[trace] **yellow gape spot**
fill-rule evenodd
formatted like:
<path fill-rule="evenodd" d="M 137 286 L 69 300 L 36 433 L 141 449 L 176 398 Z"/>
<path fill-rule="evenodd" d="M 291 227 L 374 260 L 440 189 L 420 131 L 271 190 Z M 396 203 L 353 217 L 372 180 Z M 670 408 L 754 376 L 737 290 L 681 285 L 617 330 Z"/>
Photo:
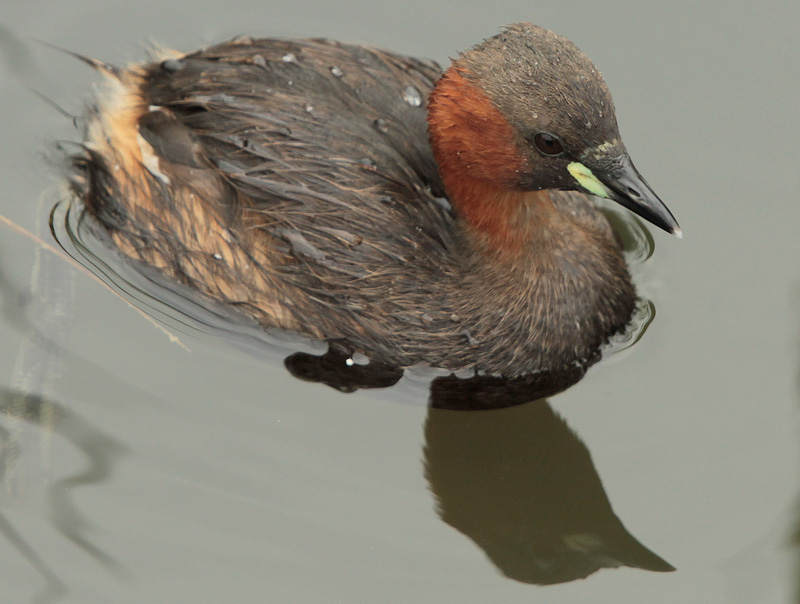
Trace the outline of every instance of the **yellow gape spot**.
<path fill-rule="evenodd" d="M 591 170 L 581 163 L 577 162 L 572 162 L 566 167 L 570 173 L 584 189 L 597 196 L 606 198 L 610 198 L 609 192 L 605 185 L 591 172 Z"/>

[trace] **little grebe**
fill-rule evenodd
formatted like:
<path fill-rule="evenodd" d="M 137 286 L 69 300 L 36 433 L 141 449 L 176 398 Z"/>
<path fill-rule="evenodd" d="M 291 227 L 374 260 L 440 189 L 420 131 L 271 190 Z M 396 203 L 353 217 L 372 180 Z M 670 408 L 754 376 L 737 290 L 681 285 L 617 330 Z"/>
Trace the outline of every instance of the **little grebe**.
<path fill-rule="evenodd" d="M 113 81 L 109 91 L 89 112 L 85 149 L 73 159 L 72 188 L 124 255 L 154 267 L 210 297 L 241 309 L 266 327 L 284 328 L 317 338 L 347 342 L 353 351 L 399 368 L 420 364 L 513 377 L 593 362 L 601 345 L 630 322 L 636 295 L 616 237 L 588 194 L 612 199 L 669 232 L 681 235 L 676 221 L 633 166 L 619 135 L 611 96 L 599 72 L 572 42 L 530 23 L 511 26 L 459 56 L 443 74 L 437 64 L 376 49 L 324 40 L 239 39 L 192 53 L 120 69 L 94 62 Z"/>

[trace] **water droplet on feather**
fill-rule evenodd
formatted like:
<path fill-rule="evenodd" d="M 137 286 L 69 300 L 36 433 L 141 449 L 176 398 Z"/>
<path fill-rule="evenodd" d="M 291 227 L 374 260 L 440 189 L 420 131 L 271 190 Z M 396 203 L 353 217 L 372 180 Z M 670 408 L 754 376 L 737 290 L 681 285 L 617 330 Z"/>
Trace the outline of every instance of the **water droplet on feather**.
<path fill-rule="evenodd" d="M 403 98 L 405 102 L 414 107 L 419 107 L 422 103 L 422 96 L 419 90 L 413 85 L 410 85 L 403 89 Z"/>

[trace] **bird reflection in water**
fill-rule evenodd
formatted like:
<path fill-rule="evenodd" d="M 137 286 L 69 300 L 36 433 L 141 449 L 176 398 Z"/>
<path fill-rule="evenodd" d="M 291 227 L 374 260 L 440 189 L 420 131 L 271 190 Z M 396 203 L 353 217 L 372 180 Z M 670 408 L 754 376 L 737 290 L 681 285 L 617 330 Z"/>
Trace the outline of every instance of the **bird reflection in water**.
<path fill-rule="evenodd" d="M 542 397 L 562 390 L 581 378 L 585 369 L 573 366 L 560 374 L 547 373 L 509 381 L 494 377 L 459 378 L 452 376 L 434 378 L 430 385 L 429 408 L 425 429 L 425 471 L 442 520 L 475 541 L 505 576 L 526 583 L 545 585 L 582 579 L 603 568 L 630 567 L 662 572 L 676 570 L 633 537 L 614 513 L 586 446 Z M 302 352 L 291 355 L 285 362 L 295 376 L 322 381 L 347 392 L 349 379 L 360 387 L 397 382 L 401 378 L 386 367 L 368 364 L 341 369 L 341 357 L 348 355 L 338 346 L 331 346 L 327 353 L 317 357 Z"/>
<path fill-rule="evenodd" d="M 443 520 L 473 540 L 505 576 L 523 582 L 543 585 L 566 582 L 586 577 L 600 569 L 625 566 L 654 571 L 673 571 L 673 567 L 640 543 L 627 531 L 612 509 L 587 448 L 544 399 L 505 409 L 467 412 L 430 407 L 425 428 L 425 460 L 426 474 Z"/>

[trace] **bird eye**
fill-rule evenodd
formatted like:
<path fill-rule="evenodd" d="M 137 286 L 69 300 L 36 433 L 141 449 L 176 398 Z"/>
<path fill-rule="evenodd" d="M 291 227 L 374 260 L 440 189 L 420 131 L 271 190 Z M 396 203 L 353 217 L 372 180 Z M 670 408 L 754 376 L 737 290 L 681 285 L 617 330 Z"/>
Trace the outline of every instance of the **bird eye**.
<path fill-rule="evenodd" d="M 560 155 L 564 150 L 562 144 L 558 138 L 546 132 L 540 132 L 533 137 L 533 141 L 537 149 L 543 154 L 547 156 L 553 156 Z"/>

